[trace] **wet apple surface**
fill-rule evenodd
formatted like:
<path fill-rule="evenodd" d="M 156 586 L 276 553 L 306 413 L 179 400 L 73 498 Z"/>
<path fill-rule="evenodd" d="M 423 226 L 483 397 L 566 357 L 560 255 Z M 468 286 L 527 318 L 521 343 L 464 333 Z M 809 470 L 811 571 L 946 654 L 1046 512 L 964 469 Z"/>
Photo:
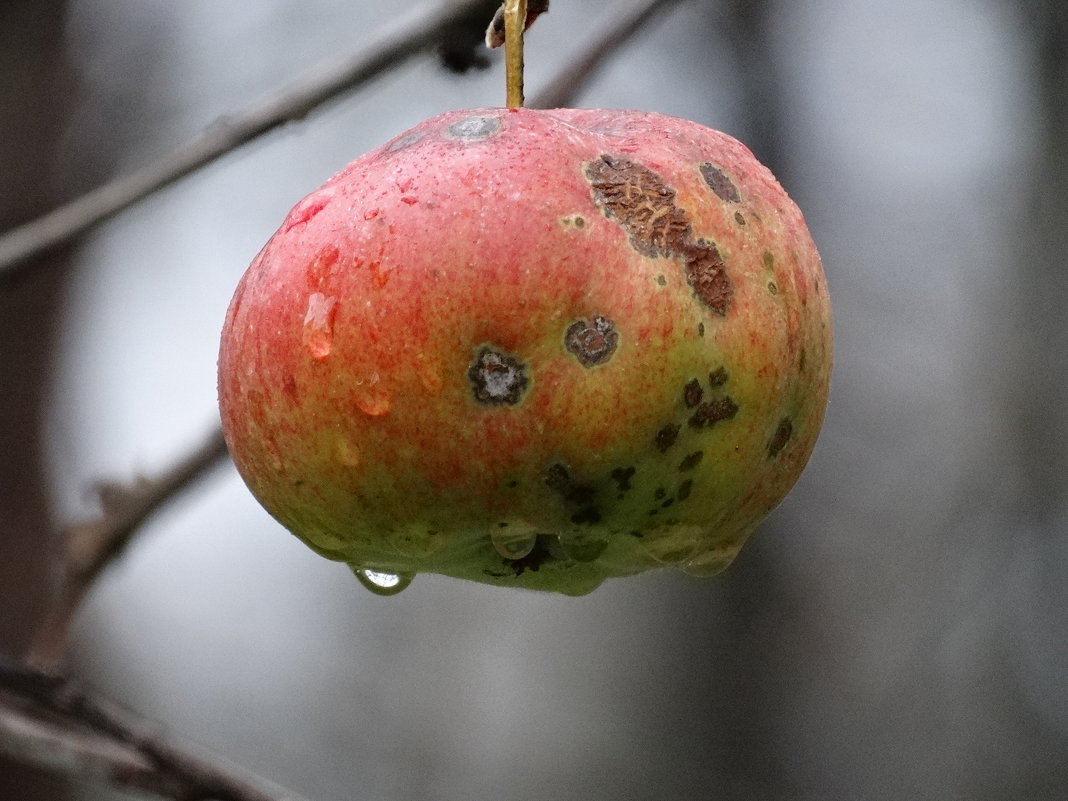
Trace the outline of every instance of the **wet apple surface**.
<path fill-rule="evenodd" d="M 609 578 L 667 566 L 706 576 L 727 566 L 751 531 L 786 496 L 812 453 L 826 405 L 832 358 L 830 304 L 820 260 L 801 214 L 769 172 L 737 140 L 689 121 L 637 111 L 485 109 L 448 113 L 420 124 L 351 164 L 298 204 L 249 267 L 226 314 L 219 363 L 220 403 L 227 443 L 244 480 L 269 513 L 318 552 L 351 565 L 371 585 L 403 586 L 410 575 L 428 571 L 493 584 L 582 594 Z"/>

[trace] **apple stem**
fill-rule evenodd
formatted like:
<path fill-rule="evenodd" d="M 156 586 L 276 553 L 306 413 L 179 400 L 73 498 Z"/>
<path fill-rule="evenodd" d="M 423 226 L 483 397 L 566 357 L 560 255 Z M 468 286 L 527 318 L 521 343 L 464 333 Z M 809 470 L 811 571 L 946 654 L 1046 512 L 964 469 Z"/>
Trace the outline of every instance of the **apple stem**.
<path fill-rule="evenodd" d="M 524 68 L 523 43 L 527 12 L 527 0 L 505 0 L 504 5 L 506 82 L 506 102 L 509 109 L 521 108 L 524 103 L 523 78 Z"/>

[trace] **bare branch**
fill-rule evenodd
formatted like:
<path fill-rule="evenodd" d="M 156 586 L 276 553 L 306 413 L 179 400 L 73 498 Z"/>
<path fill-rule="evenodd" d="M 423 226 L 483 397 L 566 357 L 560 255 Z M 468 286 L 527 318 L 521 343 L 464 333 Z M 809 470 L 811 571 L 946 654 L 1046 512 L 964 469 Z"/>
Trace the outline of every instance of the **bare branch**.
<path fill-rule="evenodd" d="M 273 789 L 265 780 L 246 778 L 212 760 L 172 746 L 158 737 L 147 723 L 82 690 L 64 677 L 29 669 L 0 659 L 0 752 L 25 763 L 79 778 L 88 778 L 114 786 L 138 790 L 181 801 L 296 801 L 296 796 Z"/>
<path fill-rule="evenodd" d="M 429 10 L 423 9 L 403 20 L 364 49 L 307 77 L 302 81 L 265 97 L 242 110 L 219 120 L 193 139 L 158 161 L 128 175 L 120 177 L 44 215 L 0 236 L 0 278 L 13 273 L 16 267 L 32 257 L 69 241 L 151 194 L 287 122 L 300 119 L 326 102 L 357 87 L 439 42 L 442 29 L 470 13 L 485 0 L 453 0 Z"/>
<path fill-rule="evenodd" d="M 633 0 L 625 5 L 621 4 L 612 10 L 613 19 L 611 23 L 600 28 L 595 38 L 580 51 L 580 56 L 561 70 L 550 83 L 526 104 L 532 108 L 556 108 L 570 105 L 581 89 L 606 59 L 624 44 L 663 8 L 680 0 Z"/>
<path fill-rule="evenodd" d="M 39 667 L 54 669 L 61 660 L 71 619 L 86 592 L 104 568 L 122 553 L 141 526 L 153 513 L 213 467 L 229 458 L 221 430 L 216 430 L 202 443 L 154 480 L 140 478 L 128 485 L 109 483 L 98 487 L 103 512 L 99 518 L 73 527 L 65 532 L 61 543 L 63 575 L 59 592 L 29 651 L 28 662 Z"/>

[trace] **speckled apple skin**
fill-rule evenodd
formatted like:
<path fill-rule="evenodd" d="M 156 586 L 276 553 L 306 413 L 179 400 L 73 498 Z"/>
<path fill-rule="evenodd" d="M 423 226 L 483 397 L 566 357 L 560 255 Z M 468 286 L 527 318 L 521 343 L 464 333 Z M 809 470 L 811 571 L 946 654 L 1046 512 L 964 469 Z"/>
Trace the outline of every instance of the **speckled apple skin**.
<path fill-rule="evenodd" d="M 822 423 L 832 366 L 831 310 L 822 265 L 801 213 L 767 169 L 738 140 L 688 121 L 639 111 L 483 109 L 451 112 L 426 121 L 350 164 L 297 205 L 245 272 L 227 313 L 219 358 L 219 398 L 226 439 L 239 472 L 268 512 L 320 554 L 359 567 L 400 574 L 432 572 L 493 584 L 582 594 L 608 578 L 671 565 L 701 576 L 725 568 L 757 524 L 784 498 L 808 461 Z M 532 552 L 510 560 L 493 547 L 493 538 L 535 536 Z"/>

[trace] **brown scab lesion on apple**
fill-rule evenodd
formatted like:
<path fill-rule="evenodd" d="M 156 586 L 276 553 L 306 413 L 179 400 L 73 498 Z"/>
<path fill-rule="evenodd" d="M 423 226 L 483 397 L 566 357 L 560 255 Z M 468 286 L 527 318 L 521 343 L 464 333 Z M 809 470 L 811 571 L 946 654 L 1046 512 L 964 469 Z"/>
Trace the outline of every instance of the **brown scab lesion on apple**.
<path fill-rule="evenodd" d="M 655 435 L 655 444 L 660 453 L 664 453 L 674 445 L 677 439 L 681 429 L 680 425 L 673 423 L 669 423 L 660 428 Z"/>
<path fill-rule="evenodd" d="M 585 367 L 590 368 L 602 365 L 611 359 L 619 344 L 619 333 L 615 330 L 613 321 L 605 316 L 596 315 L 590 320 L 580 319 L 569 325 L 564 334 L 564 347 Z"/>
<path fill-rule="evenodd" d="M 494 116 L 470 116 L 457 121 L 448 126 L 446 130 L 446 136 L 463 141 L 480 141 L 488 139 L 498 134 L 501 129 L 500 119 Z"/>
<path fill-rule="evenodd" d="M 527 366 L 514 356 L 487 345 L 483 345 L 477 351 L 474 359 L 468 369 L 467 374 L 475 401 L 485 406 L 515 406 L 521 401 L 530 384 L 530 379 L 527 374 Z"/>
<path fill-rule="evenodd" d="M 774 434 L 768 446 L 768 457 L 773 458 L 779 454 L 791 438 L 793 434 L 793 423 L 789 416 L 782 418 L 778 425 Z"/>
<path fill-rule="evenodd" d="M 628 235 L 633 248 L 641 254 L 653 258 L 661 257 L 681 259 L 686 279 L 698 300 L 720 316 L 726 316 L 733 294 L 733 287 L 724 262 L 715 244 L 704 239 L 695 239 L 690 219 L 686 211 L 676 204 L 676 193 L 656 172 L 628 158 L 602 154 L 599 158 L 587 163 L 584 171 L 595 203 L 607 218 L 618 223 Z M 737 190 L 727 178 L 727 182 L 736 194 Z"/>
<path fill-rule="evenodd" d="M 739 191 L 729 176 L 720 168 L 707 162 L 699 165 L 699 169 L 704 180 L 716 195 L 722 200 L 729 203 L 738 203 L 742 200 Z"/>

